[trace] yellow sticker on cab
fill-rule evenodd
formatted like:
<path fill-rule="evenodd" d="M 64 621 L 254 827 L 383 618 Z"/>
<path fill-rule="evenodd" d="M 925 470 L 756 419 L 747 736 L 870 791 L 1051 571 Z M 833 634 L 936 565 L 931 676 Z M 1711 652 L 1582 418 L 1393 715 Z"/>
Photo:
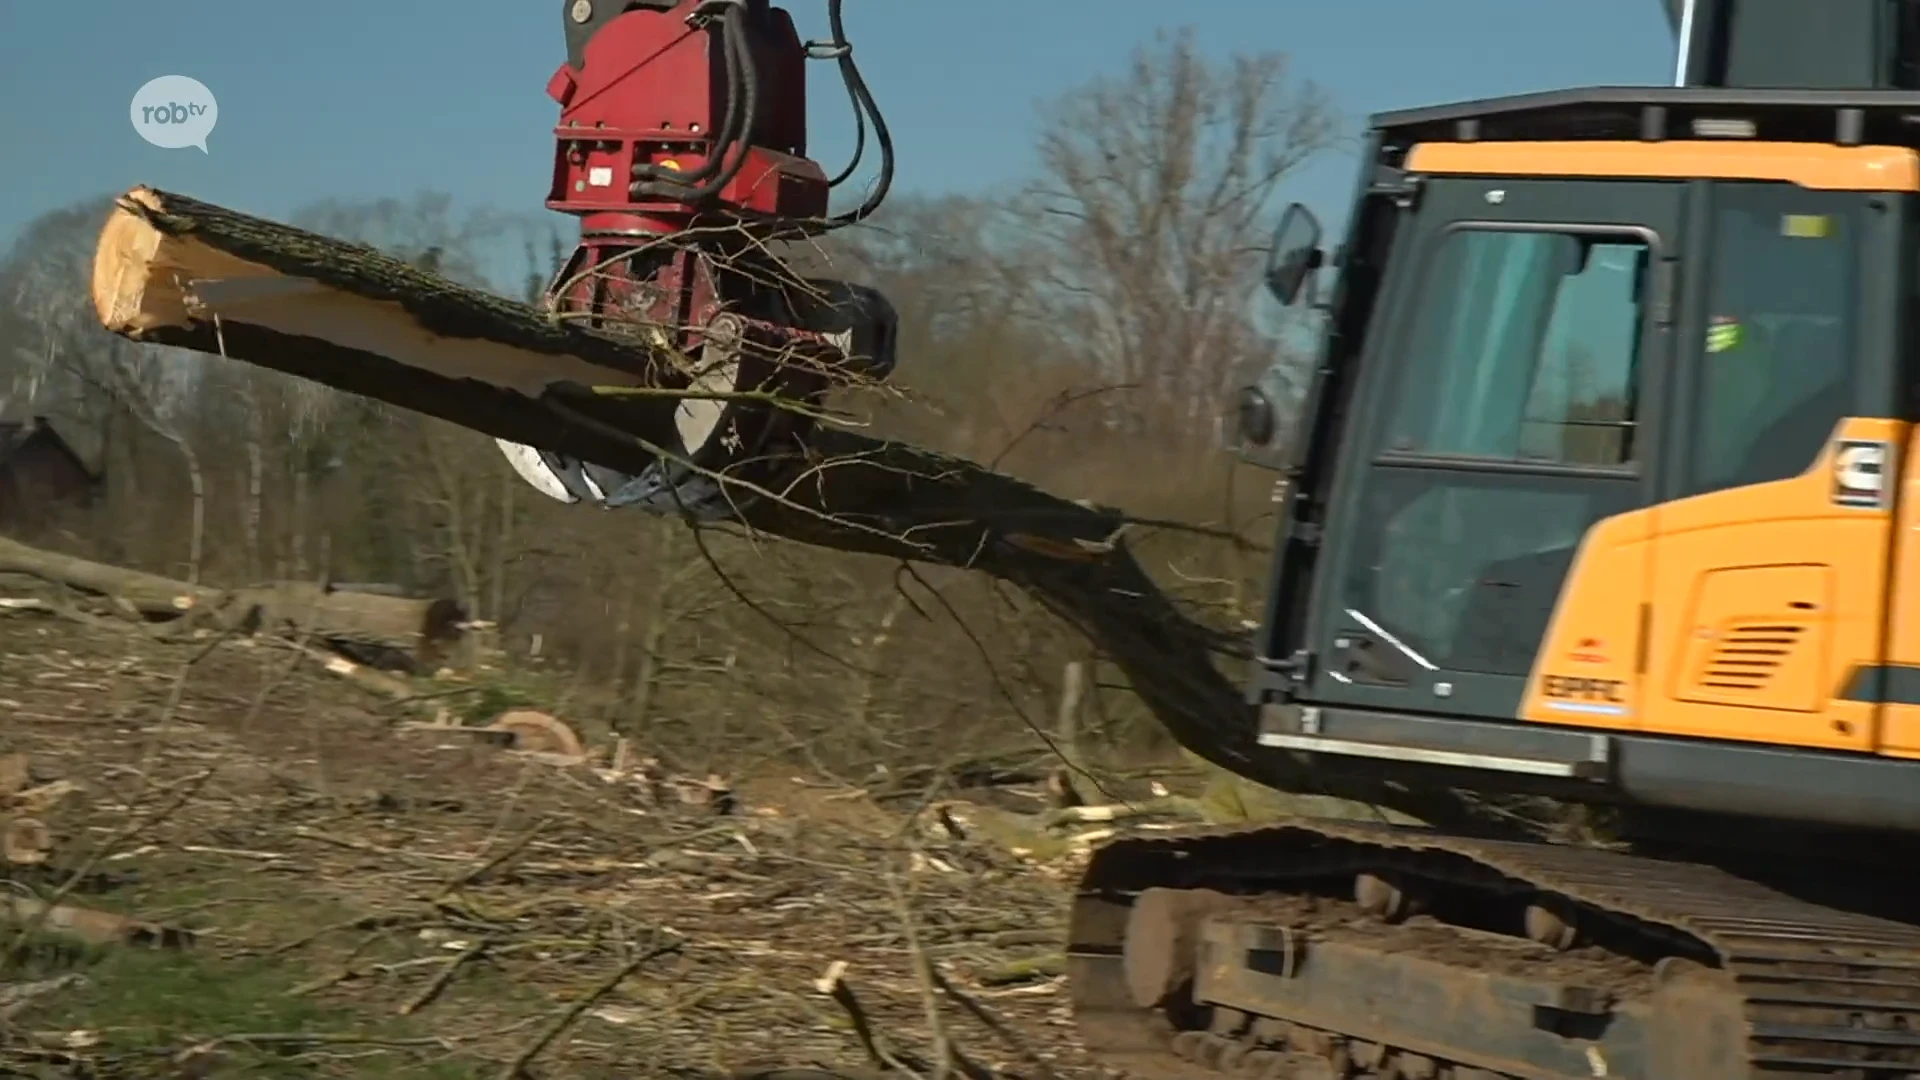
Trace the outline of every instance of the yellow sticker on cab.
<path fill-rule="evenodd" d="M 1787 214 L 1782 217 L 1781 234 L 1790 238 L 1825 238 L 1831 234 L 1831 217 L 1826 215 Z"/>

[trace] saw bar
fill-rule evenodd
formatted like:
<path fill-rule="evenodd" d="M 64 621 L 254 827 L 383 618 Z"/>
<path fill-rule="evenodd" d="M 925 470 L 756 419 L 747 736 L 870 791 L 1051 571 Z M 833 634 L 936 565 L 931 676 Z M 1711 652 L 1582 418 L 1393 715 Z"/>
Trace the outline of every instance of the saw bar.
<path fill-rule="evenodd" d="M 1245 1076 L 1342 1078 L 1353 1075 L 1421 1080 L 1567 1080 L 1608 1076 L 1648 1080 L 1735 1080 L 1779 1076 L 1872 1080 L 1920 1075 L 1920 929 L 1808 903 L 1711 867 L 1650 859 L 1595 849 L 1453 837 L 1424 830 L 1345 822 L 1292 823 L 1118 838 L 1094 852 L 1073 909 L 1069 965 L 1077 1020 L 1089 1049 L 1137 1075 L 1191 1076 L 1195 1063 Z"/>

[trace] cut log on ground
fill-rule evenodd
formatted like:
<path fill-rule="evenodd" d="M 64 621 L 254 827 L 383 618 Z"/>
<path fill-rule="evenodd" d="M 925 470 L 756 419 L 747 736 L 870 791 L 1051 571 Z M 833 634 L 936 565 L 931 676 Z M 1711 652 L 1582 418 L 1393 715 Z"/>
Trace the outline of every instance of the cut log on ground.
<path fill-rule="evenodd" d="M 458 286 L 372 251 L 164 192 L 139 187 L 120 199 L 97 250 L 92 297 L 105 328 L 135 340 L 175 345 L 279 370 L 449 420 L 479 431 L 637 474 L 658 460 L 643 449 L 667 414 L 643 408 L 625 417 L 598 415 L 600 434 L 566 427 L 540 398 L 556 384 L 595 380 L 643 385 L 656 358 L 643 344 L 556 325 L 541 311 Z M 1123 512 L 1072 501 L 965 459 L 836 428 L 819 428 L 770 440 L 750 459 L 721 470 L 680 468 L 675 504 L 685 517 L 732 522 L 819 547 L 975 570 L 1021 586 L 1091 638 L 1127 675 L 1134 689 L 1177 741 L 1208 761 L 1285 791 L 1328 794 L 1388 807 L 1438 825 L 1484 821 L 1484 814 L 1452 793 L 1337 777 L 1301 758 L 1257 746 L 1255 716 L 1215 659 L 1244 659 L 1245 636 L 1196 621 L 1158 587 L 1122 542 Z M 618 425 L 647 443 L 605 437 L 604 424 Z"/>
<path fill-rule="evenodd" d="M 188 584 L 164 577 L 35 548 L 0 537 L 0 573 L 22 574 L 89 594 L 107 597 L 126 606 L 132 612 L 156 618 L 177 618 L 197 609 L 205 609 L 218 602 L 219 590 Z"/>
<path fill-rule="evenodd" d="M 445 598 L 422 599 L 339 591 L 310 582 L 277 582 L 226 591 L 47 551 L 0 537 L 0 573 L 24 574 L 55 585 L 106 598 L 126 611 L 153 620 L 195 619 L 209 628 L 247 634 L 260 633 L 319 642 L 372 666 L 410 670 L 433 670 L 461 638 L 465 615 L 457 603 Z"/>
<path fill-rule="evenodd" d="M 372 667 L 431 672 L 443 663 L 462 636 L 466 612 L 449 598 L 418 598 L 349 591 L 312 582 L 277 582 L 230 591 L 220 601 L 229 619 L 238 619 L 237 629 L 250 633 L 268 633 L 290 638 L 311 637 Z"/>
<path fill-rule="evenodd" d="M 196 936 L 192 931 L 69 903 L 58 903 L 51 906 L 38 899 L 15 896 L 9 905 L 0 906 L 0 927 L 64 934 L 98 945 L 126 944 L 157 948 L 177 949 L 193 946 Z"/>

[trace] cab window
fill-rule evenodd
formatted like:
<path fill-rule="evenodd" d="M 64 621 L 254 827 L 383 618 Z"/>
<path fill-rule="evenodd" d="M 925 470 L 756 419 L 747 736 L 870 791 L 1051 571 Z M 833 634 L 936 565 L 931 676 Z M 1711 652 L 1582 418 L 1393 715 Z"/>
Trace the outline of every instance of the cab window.
<path fill-rule="evenodd" d="M 1697 379 L 1687 489 L 1694 494 L 1790 478 L 1804 472 L 1817 457 L 1850 403 L 1859 289 L 1857 208 L 1863 195 L 1812 191 L 1784 184 L 1730 184 L 1718 186 L 1714 199 L 1711 248 L 1707 255 L 1705 340 L 1698 344 Z"/>
<path fill-rule="evenodd" d="M 1452 233 L 1442 245 L 1414 323 L 1413 358 L 1398 389 L 1383 449 L 1389 453 L 1454 456 L 1561 465 L 1624 466 L 1635 460 L 1635 393 L 1650 249 L 1638 236 L 1465 228 Z"/>

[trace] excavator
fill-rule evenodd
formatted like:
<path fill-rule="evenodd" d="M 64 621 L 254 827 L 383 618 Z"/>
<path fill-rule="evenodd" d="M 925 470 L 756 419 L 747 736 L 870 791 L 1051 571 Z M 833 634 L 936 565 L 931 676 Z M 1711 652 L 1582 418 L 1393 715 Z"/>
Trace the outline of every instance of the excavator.
<path fill-rule="evenodd" d="M 1067 953 L 1072 1006 L 1087 1049 L 1126 1075 L 1294 1080 L 1912 1080 L 1920 1077 L 1920 764 L 1920 336 L 1920 0 L 1662 0 L 1677 44 L 1672 86 L 1576 88 L 1373 116 L 1344 238 L 1330 250 L 1305 206 L 1287 208 L 1273 237 L 1266 287 L 1323 328 L 1303 401 L 1265 376 L 1233 403 L 1241 454 L 1285 479 L 1271 585 L 1246 694 L 1261 753 L 1412 792 L 1455 791 L 1498 821 L 1535 805 L 1592 810 L 1592 835 L 1313 818 L 1121 835 L 1093 852 L 1072 902 Z M 888 370 L 895 319 L 883 296 L 843 285 L 812 305 L 782 299 L 717 258 L 711 237 L 825 229 L 870 214 L 885 184 L 842 215 L 826 214 L 826 173 L 805 156 L 803 61 L 831 58 L 891 162 L 885 126 L 858 74 L 833 0 L 833 40 L 806 44 L 765 0 L 568 0 L 569 57 L 548 88 L 562 108 L 551 208 L 582 218 L 582 246 L 548 302 L 589 316 L 623 304 L 680 313 L 678 334 L 708 350 L 756 333 Z M 709 498 L 690 473 L 618 474 L 540 448 L 502 445 L 528 482 L 567 502 L 696 508 Z M 719 401 L 680 425 L 686 454 L 739 456 L 773 423 L 755 402 Z M 749 377 L 722 363 L 717 386 Z"/>

